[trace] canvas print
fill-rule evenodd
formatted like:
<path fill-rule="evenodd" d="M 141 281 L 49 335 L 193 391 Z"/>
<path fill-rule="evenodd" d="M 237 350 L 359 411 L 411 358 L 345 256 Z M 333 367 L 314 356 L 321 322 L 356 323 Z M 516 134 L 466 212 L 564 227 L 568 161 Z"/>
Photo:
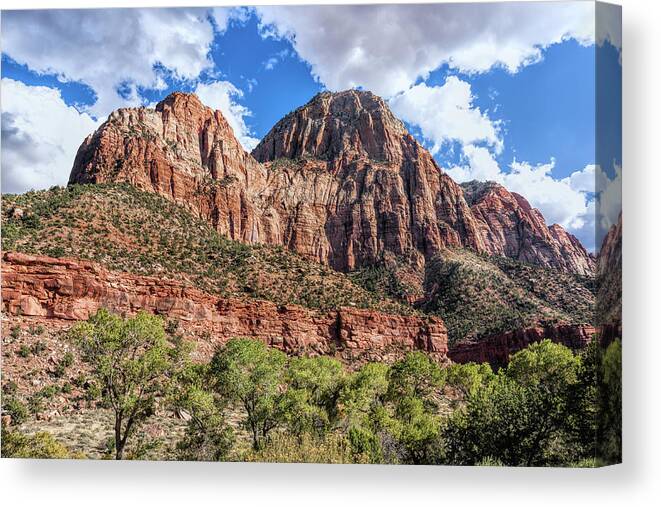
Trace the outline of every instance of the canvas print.
<path fill-rule="evenodd" d="M 360 464 L 594 467 L 621 462 L 622 274 L 621 9 L 613 4 L 569 2 L 395 4 L 66 10 L 7 10 L 2 12 L 2 458 L 290 462 Z"/>

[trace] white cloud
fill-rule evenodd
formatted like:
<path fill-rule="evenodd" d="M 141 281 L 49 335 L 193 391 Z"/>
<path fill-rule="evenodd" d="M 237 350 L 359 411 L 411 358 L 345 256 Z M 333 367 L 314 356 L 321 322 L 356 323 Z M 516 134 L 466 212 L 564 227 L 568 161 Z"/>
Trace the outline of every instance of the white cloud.
<path fill-rule="evenodd" d="M 562 179 L 555 179 L 552 174 L 555 164 L 553 158 L 549 163 L 533 165 L 527 162 L 512 161 L 508 171 L 502 171 L 492 153 L 486 147 L 464 146 L 463 157 L 465 164 L 449 168 L 446 172 L 454 179 L 459 182 L 469 181 L 474 179 L 482 181 L 496 181 L 508 189 L 525 197 L 533 207 L 540 210 L 548 225 L 557 223 L 579 238 L 586 248 L 593 251 L 595 242 L 595 190 L 596 166 L 588 165 Z"/>
<path fill-rule="evenodd" d="M 473 145 L 468 145 L 463 147 L 463 156 L 467 164 L 462 166 L 455 166 L 445 170 L 454 180 L 460 183 L 473 180 L 486 181 L 502 181 L 502 174 L 499 166 L 492 154 L 487 148 Z"/>
<path fill-rule="evenodd" d="M 258 144 L 259 139 L 252 137 L 251 132 L 245 121 L 246 118 L 252 115 L 251 111 L 244 106 L 235 102 L 235 99 L 239 99 L 243 96 L 243 92 L 228 81 L 217 81 L 204 84 L 202 83 L 198 84 L 195 92 L 203 103 L 208 106 L 221 111 L 233 130 L 236 137 L 247 151 L 251 150 Z"/>
<path fill-rule="evenodd" d="M 597 214 L 599 218 L 597 234 L 598 238 L 598 244 L 601 244 L 601 240 L 608 231 L 610 227 L 618 222 L 619 215 L 622 211 L 622 167 L 614 163 L 614 170 L 612 175 L 610 176 L 598 166 L 596 171 L 597 177 Z"/>
<path fill-rule="evenodd" d="M 36 72 L 57 75 L 61 80 L 82 82 L 90 86 L 96 94 L 98 100 L 88 109 L 93 115 L 102 116 L 119 107 L 142 104 L 137 87 L 162 89 L 164 84 L 161 67 L 166 69 L 175 79 L 186 80 L 196 79 L 202 71 L 213 66 L 208 55 L 214 35 L 214 28 L 208 18 L 206 9 L 90 9 L 86 10 L 61 10 L 5 11 L 2 16 L 2 32 L 3 52 Z M 213 13 L 217 30 L 224 30 L 231 16 L 222 9 Z M 122 97 L 116 90 L 123 87 L 126 96 Z"/>
<path fill-rule="evenodd" d="M 578 228 L 582 225 L 582 218 L 587 211 L 588 198 L 584 192 L 572 188 L 570 182 L 573 176 L 581 177 L 583 172 L 590 167 L 573 173 L 569 178 L 559 180 L 553 179 L 552 172 L 556 161 L 552 160 L 546 164 L 532 165 L 528 163 L 514 161 L 510 166 L 511 172 L 502 175 L 502 182 L 508 189 L 525 196 L 530 203 L 541 211 L 549 224 L 557 223 L 570 230 Z"/>
<path fill-rule="evenodd" d="M 2 192 L 14 193 L 66 184 L 78 148 L 86 136 L 95 130 L 99 124 L 87 114 L 82 113 L 64 103 L 58 90 L 40 86 L 29 86 L 14 80 L 3 78 L 1 87 L 2 111 Z"/>
<path fill-rule="evenodd" d="M 263 63 L 265 70 L 270 70 L 274 69 L 277 64 L 279 60 L 275 57 L 271 57 Z"/>
<path fill-rule="evenodd" d="M 390 97 L 409 88 L 444 63 L 465 72 L 484 72 L 495 66 L 502 66 L 513 72 L 542 58 L 542 49 L 572 37 L 585 44 L 594 42 L 594 4 L 590 2 L 512 2 L 506 3 L 471 4 L 384 5 L 328 6 L 266 6 L 257 8 L 264 36 L 274 36 L 290 40 L 300 57 L 311 65 L 312 74 L 331 91 L 361 86 L 385 97 Z"/>
<path fill-rule="evenodd" d="M 497 122 L 492 122 L 487 115 L 478 108 L 473 106 L 473 97 L 470 84 L 451 75 L 442 86 L 431 86 L 421 83 L 392 98 L 389 103 L 394 113 L 406 122 L 420 127 L 425 137 L 434 143 L 432 153 L 437 152 L 446 141 L 458 141 L 463 145 L 485 142 L 500 152 L 503 146 L 502 141 L 499 136 L 499 127 Z"/>
<path fill-rule="evenodd" d="M 598 44 L 602 45 L 607 41 L 616 48 L 621 51 L 622 47 L 622 10 L 621 6 L 606 3 L 602 3 L 597 6 L 596 13 L 596 40 Z"/>

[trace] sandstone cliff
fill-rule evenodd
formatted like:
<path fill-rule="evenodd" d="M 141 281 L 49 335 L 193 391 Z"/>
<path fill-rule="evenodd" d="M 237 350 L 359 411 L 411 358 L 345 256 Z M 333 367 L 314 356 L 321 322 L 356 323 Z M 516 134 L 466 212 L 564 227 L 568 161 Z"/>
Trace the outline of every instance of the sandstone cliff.
<path fill-rule="evenodd" d="M 343 272 L 379 262 L 386 256 L 400 258 L 416 268 L 422 268 L 426 260 L 448 247 L 465 247 L 481 253 L 509 256 L 520 260 L 580 274 L 591 274 L 593 261 L 578 242 L 558 226 L 547 227 L 540 213 L 530 207 L 525 199 L 500 187 L 479 197 L 466 196 L 464 190 L 439 168 L 432 156 L 408 132 L 380 98 L 370 93 L 353 90 L 339 93 L 322 93 L 278 122 L 251 154 L 244 152 L 221 113 L 204 107 L 194 95 L 174 93 L 152 109 L 119 109 L 80 147 L 70 177 L 70 183 L 129 182 L 141 189 L 156 192 L 186 206 L 230 238 L 244 242 L 282 245 Z"/>
<path fill-rule="evenodd" d="M 447 347 L 447 331 L 439 318 L 390 315 L 374 311 L 345 308 L 320 313 L 295 305 L 280 306 L 268 301 L 221 298 L 171 280 L 110 271 L 93 262 L 62 259 L 11 252 L 3 254 L 2 271 L 2 310 L 10 316 L 47 318 L 50 326 L 61 326 L 62 321 L 85 320 L 102 306 L 120 314 L 130 314 L 143 310 L 162 315 L 167 319 L 179 321 L 187 337 L 197 339 L 197 354 L 208 359 L 215 347 L 234 337 L 252 337 L 291 354 L 332 354 L 355 366 L 367 361 L 392 361 L 412 350 L 423 350 L 440 363 L 446 361 Z"/>
<path fill-rule="evenodd" d="M 613 224 L 604 238 L 597 259 L 596 282 L 597 292 L 595 297 L 596 302 L 597 322 L 606 329 L 604 340 L 609 342 L 614 338 L 621 337 L 622 309 L 622 218 L 621 213 L 617 223 Z"/>
<path fill-rule="evenodd" d="M 497 183 L 472 181 L 462 185 L 464 193 L 479 224 L 480 233 L 489 253 L 507 257 L 542 266 L 579 274 L 592 274 L 594 269 L 594 262 L 592 258 L 576 237 L 570 234 L 557 224 L 547 226 L 541 213 L 530 205 L 524 197 L 508 190 Z"/>

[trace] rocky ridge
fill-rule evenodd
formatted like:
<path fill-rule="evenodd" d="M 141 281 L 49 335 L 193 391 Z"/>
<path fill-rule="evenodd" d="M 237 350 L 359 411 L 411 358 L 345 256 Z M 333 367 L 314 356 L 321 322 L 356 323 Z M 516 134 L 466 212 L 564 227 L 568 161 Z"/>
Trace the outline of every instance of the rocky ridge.
<path fill-rule="evenodd" d="M 171 280 L 110 271 L 93 262 L 9 252 L 2 256 L 2 310 L 9 316 L 48 318 L 51 324 L 87 319 L 102 307 L 121 314 L 132 314 L 142 309 L 178 322 L 186 336 L 195 338 L 198 356 L 208 359 L 217 345 L 237 336 L 259 339 L 290 354 L 335 355 L 352 365 L 375 360 L 391 362 L 411 350 L 423 350 L 440 363 L 447 360 L 447 332 L 442 320 L 432 317 L 399 316 L 347 307 L 325 312 L 315 311 L 294 305 L 277 305 L 268 301 L 218 297 Z"/>
<path fill-rule="evenodd" d="M 591 275 L 594 261 L 575 238 L 558 226 L 547 227 L 541 214 L 522 197 L 496 185 L 476 199 L 444 173 L 427 150 L 420 145 L 393 114 L 382 99 L 368 92 L 351 90 L 338 93 L 322 93 L 278 122 L 250 155 L 243 150 L 222 114 L 204 106 L 195 95 L 173 93 L 154 108 L 119 109 L 83 143 L 77 154 L 70 177 L 70 183 L 129 182 L 139 188 L 158 193 L 185 206 L 212 223 L 217 230 L 228 237 L 242 242 L 280 245 L 343 272 L 378 263 L 386 257 L 401 258 L 418 269 L 444 248 L 466 247 L 479 253 L 502 255 L 556 269 Z"/>

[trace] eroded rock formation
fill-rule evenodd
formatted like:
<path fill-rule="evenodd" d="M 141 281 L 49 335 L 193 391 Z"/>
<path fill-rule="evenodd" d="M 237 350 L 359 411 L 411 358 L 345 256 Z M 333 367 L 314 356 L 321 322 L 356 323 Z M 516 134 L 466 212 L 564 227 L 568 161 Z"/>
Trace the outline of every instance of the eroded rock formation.
<path fill-rule="evenodd" d="M 479 225 L 480 234 L 490 254 L 499 255 L 542 266 L 585 275 L 592 274 L 594 269 L 594 261 L 578 239 L 557 224 L 547 226 L 540 211 L 532 207 L 524 197 L 508 190 L 503 186 L 493 182 L 482 183 L 473 181 L 462 185 L 464 194 Z"/>
<path fill-rule="evenodd" d="M 10 315 L 42 317 L 55 322 L 85 320 L 102 306 L 120 314 L 130 314 L 143 310 L 162 315 L 167 319 L 177 319 L 188 337 L 196 337 L 198 354 L 208 359 L 216 346 L 234 337 L 249 337 L 259 339 L 290 354 L 336 355 L 352 365 L 371 360 L 391 362 L 410 350 L 423 350 L 440 363 L 446 361 L 447 347 L 447 331 L 439 318 L 391 315 L 369 310 L 342 308 L 328 312 L 317 312 L 293 305 L 281 306 L 262 300 L 223 299 L 171 280 L 109 271 L 92 262 L 8 252 L 4 254 L 2 265 L 2 297 L 3 311 Z"/>
<path fill-rule="evenodd" d="M 221 113 L 207 108 L 193 95 L 174 93 L 153 108 L 121 109 L 111 114 L 107 122 L 80 146 L 70 177 L 70 183 L 129 182 L 142 189 L 157 192 L 185 206 L 210 221 L 222 233 L 235 240 L 282 245 L 343 272 L 380 261 L 385 256 L 398 257 L 417 267 L 446 247 L 465 247 L 481 253 L 504 255 L 558 269 L 584 274 L 591 274 L 593 261 L 577 240 L 558 226 L 547 227 L 541 214 L 522 197 L 499 187 L 469 195 L 441 170 L 429 152 L 420 145 L 392 113 L 383 100 L 369 92 L 351 90 L 338 93 L 322 93 L 278 122 L 250 155 L 243 150 Z"/>

